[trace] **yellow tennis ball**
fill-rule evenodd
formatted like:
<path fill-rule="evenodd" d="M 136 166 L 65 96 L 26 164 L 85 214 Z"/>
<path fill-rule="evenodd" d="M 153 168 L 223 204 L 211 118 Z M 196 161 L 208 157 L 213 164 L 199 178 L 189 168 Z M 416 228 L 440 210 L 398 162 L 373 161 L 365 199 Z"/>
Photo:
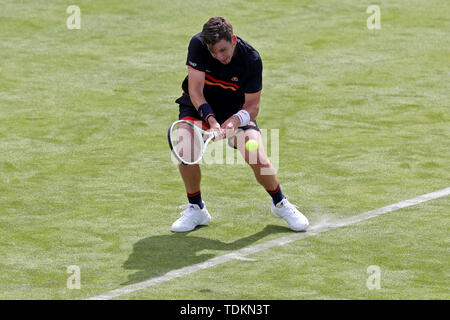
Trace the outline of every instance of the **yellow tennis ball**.
<path fill-rule="evenodd" d="M 259 146 L 257 141 L 252 139 L 251 139 L 247 141 L 245 145 L 246 149 L 250 152 L 253 152 L 257 150 Z"/>

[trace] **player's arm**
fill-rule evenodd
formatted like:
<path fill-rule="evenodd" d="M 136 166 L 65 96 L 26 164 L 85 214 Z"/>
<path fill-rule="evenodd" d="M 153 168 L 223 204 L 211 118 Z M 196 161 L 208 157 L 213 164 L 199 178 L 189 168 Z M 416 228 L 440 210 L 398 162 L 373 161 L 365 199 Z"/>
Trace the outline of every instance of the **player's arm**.
<path fill-rule="evenodd" d="M 232 132 L 238 128 L 238 127 L 247 125 L 250 121 L 255 119 L 259 111 L 259 107 L 262 87 L 262 72 L 263 68 L 261 59 L 259 54 L 254 54 L 250 57 L 249 68 L 249 78 L 241 87 L 244 92 L 245 101 L 242 109 L 222 124 L 222 128 L 228 132 L 226 133 Z"/>
<path fill-rule="evenodd" d="M 202 104 L 207 103 L 204 97 L 203 93 L 205 78 L 205 73 L 188 66 L 188 78 L 189 90 L 189 94 L 191 101 L 197 110 Z"/>
<path fill-rule="evenodd" d="M 188 67 L 188 75 L 189 93 L 191 101 L 199 113 L 205 121 L 209 124 L 211 129 L 218 131 L 222 133 L 220 126 L 216 120 L 213 113 L 211 115 L 212 110 L 206 100 L 203 93 L 205 78 L 205 73 L 201 71 L 195 69 L 191 67 Z"/>
<path fill-rule="evenodd" d="M 249 113 L 250 117 L 250 120 L 254 120 L 258 114 L 259 112 L 259 108 L 261 93 L 261 91 L 259 91 L 255 93 L 245 93 L 245 102 L 243 108 L 245 110 Z"/>

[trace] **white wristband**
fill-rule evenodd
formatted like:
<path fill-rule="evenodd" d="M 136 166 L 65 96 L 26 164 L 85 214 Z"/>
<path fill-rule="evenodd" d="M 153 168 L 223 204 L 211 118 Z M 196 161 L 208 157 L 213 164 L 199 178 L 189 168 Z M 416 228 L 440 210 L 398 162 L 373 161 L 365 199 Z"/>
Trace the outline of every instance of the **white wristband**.
<path fill-rule="evenodd" d="M 250 117 L 249 113 L 245 110 L 241 109 L 240 111 L 235 114 L 239 119 L 240 121 L 240 126 L 244 126 L 248 124 L 250 121 Z"/>

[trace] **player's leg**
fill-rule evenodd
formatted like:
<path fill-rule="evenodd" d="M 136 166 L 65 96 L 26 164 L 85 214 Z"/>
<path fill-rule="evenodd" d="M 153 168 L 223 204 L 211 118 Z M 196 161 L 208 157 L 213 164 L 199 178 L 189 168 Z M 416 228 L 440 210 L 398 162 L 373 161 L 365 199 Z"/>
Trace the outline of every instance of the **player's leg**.
<path fill-rule="evenodd" d="M 194 230 L 199 225 L 206 225 L 211 219 L 211 217 L 204 202 L 202 201 L 200 189 L 201 173 L 199 164 L 189 165 L 179 164 L 179 170 L 184 183 L 189 203 L 188 204 L 183 212 L 181 212 L 181 217 L 172 224 L 171 230 L 175 232 L 186 232 Z"/>
<path fill-rule="evenodd" d="M 309 223 L 306 217 L 292 205 L 283 194 L 277 177 L 276 172 L 266 154 L 264 150 L 262 139 L 260 132 L 255 128 L 251 127 L 240 132 L 234 137 L 234 145 L 240 152 L 246 161 L 253 170 L 256 180 L 262 185 L 272 198 L 272 206 L 271 210 L 274 215 L 285 220 L 293 231 L 300 231 L 304 230 L 308 227 Z M 250 151 L 246 149 L 245 144 L 250 139 L 257 141 L 259 147 L 254 151 Z"/>
<path fill-rule="evenodd" d="M 200 190 L 201 176 L 201 172 L 199 164 L 189 165 L 179 164 L 179 171 L 183 180 L 188 198 L 189 203 L 196 204 L 201 208 L 203 207 Z"/>
<path fill-rule="evenodd" d="M 255 124 L 253 127 L 251 121 L 250 126 L 246 126 L 247 130 L 240 131 L 234 138 L 234 144 L 249 165 L 253 170 L 256 179 L 265 189 L 272 196 L 274 202 L 277 203 L 282 200 L 284 196 L 281 191 L 276 173 L 264 150 L 262 139 L 261 135 Z M 255 151 L 250 152 L 245 146 L 248 140 L 253 140 L 257 141 L 258 147 Z"/>
<path fill-rule="evenodd" d="M 193 165 L 189 165 L 179 164 L 179 171 L 185 186 L 186 191 L 189 203 L 198 205 L 201 209 L 203 206 L 203 202 L 201 196 L 200 190 L 201 174 L 200 166 L 197 164 Z M 179 107 L 179 119 L 189 121 L 201 127 L 205 125 L 199 117 L 197 110 L 192 106 L 184 104 L 186 102 L 181 98 L 189 99 L 183 95 L 184 96 L 176 101 L 180 102 Z M 191 141 L 187 141 L 190 139 L 194 139 L 193 135 L 185 134 L 183 144 L 187 146 L 181 146 L 189 151 L 191 145 Z M 203 129 L 208 129 L 204 127 Z"/>
<path fill-rule="evenodd" d="M 172 224 L 172 231 L 179 232 L 185 232 L 193 230 L 196 226 L 205 224 L 210 221 L 211 217 L 206 208 L 205 204 L 202 200 L 200 188 L 201 178 L 201 172 L 199 164 L 189 165 L 185 165 L 180 163 L 178 167 L 184 184 L 188 200 L 188 204 L 183 212 L 181 212 L 181 217 Z M 180 120 L 199 121 L 197 112 L 196 112 L 195 108 L 187 106 L 180 105 Z M 184 142 L 190 145 L 192 143 L 188 141 Z M 189 137 L 189 135 L 184 135 L 184 138 Z"/>

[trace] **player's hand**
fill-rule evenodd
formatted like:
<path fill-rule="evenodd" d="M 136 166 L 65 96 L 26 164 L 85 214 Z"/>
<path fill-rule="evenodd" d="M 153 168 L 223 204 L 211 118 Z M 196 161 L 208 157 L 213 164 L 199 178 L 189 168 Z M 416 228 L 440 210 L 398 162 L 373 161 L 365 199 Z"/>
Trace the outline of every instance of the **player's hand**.
<path fill-rule="evenodd" d="M 225 133 L 225 137 L 230 137 L 234 135 L 240 124 L 240 120 L 235 116 L 232 116 L 223 123 L 221 127 Z"/>
<path fill-rule="evenodd" d="M 221 127 L 217 121 L 214 117 L 210 117 L 209 116 L 208 121 L 210 128 L 209 132 L 210 131 L 216 131 L 219 133 L 217 137 L 212 141 L 217 141 L 222 139 L 225 138 L 225 132 Z"/>

